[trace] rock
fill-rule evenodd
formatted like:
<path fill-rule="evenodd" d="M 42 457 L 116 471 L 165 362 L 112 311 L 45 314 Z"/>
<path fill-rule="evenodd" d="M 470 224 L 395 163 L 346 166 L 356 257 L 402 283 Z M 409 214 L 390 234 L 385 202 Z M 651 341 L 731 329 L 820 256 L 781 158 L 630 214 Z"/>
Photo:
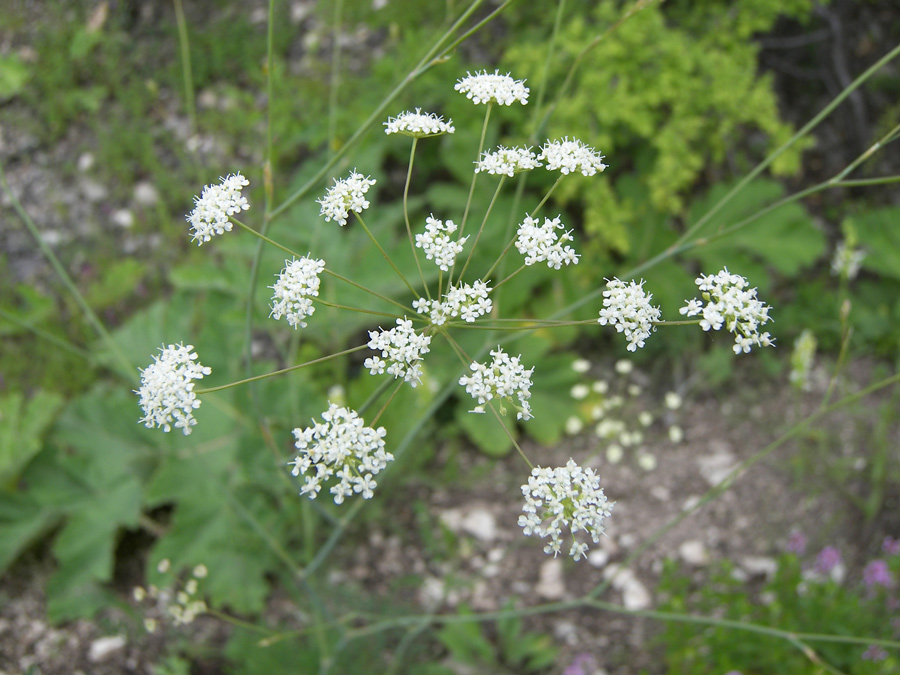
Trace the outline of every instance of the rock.
<path fill-rule="evenodd" d="M 778 568 L 777 562 L 774 558 L 759 556 L 745 556 L 739 563 L 740 567 L 752 576 L 764 576 L 768 579 L 773 578 Z"/>
<path fill-rule="evenodd" d="M 473 507 L 463 518 L 460 524 L 463 531 L 481 541 L 487 543 L 492 542 L 496 537 L 496 521 L 492 512 L 485 508 L 481 507 Z"/>
<path fill-rule="evenodd" d="M 720 484 L 739 464 L 734 455 L 726 450 L 722 450 L 711 455 L 699 458 L 697 461 L 700 473 L 704 480 L 712 487 Z"/>
<path fill-rule="evenodd" d="M 125 647 L 126 643 L 124 636 L 109 636 L 96 639 L 90 645 L 88 657 L 92 663 L 100 663 L 105 661 L 117 652 L 121 651 Z"/>
<path fill-rule="evenodd" d="M 563 572 L 563 561 L 559 558 L 553 558 L 546 561 L 541 565 L 539 573 L 539 580 L 534 590 L 541 597 L 547 600 L 559 600 L 565 595 L 565 588 Z"/>
<path fill-rule="evenodd" d="M 159 200 L 159 195 L 158 191 L 154 185 L 146 181 L 141 181 L 134 186 L 133 197 L 135 202 L 142 206 L 150 206 L 156 204 Z"/>
<path fill-rule="evenodd" d="M 622 589 L 623 600 L 623 604 L 625 608 L 632 611 L 646 609 L 651 606 L 652 600 L 649 592 L 646 588 L 637 578 L 633 576 L 627 580 Z"/>
<path fill-rule="evenodd" d="M 692 566 L 703 566 L 709 564 L 709 553 L 705 545 L 700 540 L 690 540 L 682 543 L 679 547 L 679 555 L 683 561 Z"/>

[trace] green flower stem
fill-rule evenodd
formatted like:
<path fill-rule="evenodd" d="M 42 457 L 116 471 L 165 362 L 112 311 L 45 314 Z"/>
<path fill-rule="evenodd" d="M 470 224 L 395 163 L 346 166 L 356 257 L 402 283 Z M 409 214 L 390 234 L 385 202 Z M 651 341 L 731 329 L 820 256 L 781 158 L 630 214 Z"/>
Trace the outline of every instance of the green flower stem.
<path fill-rule="evenodd" d="M 473 176 L 471 182 L 462 220 L 458 231 L 457 238 L 461 238 L 463 236 L 468 216 L 472 201 L 478 173 L 473 170 Z M 486 136 L 486 132 L 493 104 L 492 102 L 488 102 L 486 109 L 481 132 L 478 149 L 476 155 L 476 162 L 480 161 Z M 452 286 L 454 269 L 455 265 L 451 267 L 448 278 L 448 287 Z"/>
<path fill-rule="evenodd" d="M 487 210 L 482 220 L 480 228 L 470 249 L 469 254 L 463 267 L 459 274 L 459 279 L 462 279 L 471 261 L 478 243 L 483 232 L 487 221 L 506 178 L 504 174 L 499 181 Z"/>
<path fill-rule="evenodd" d="M 410 311 L 410 307 L 376 292 L 335 272 L 330 270 L 326 267 L 323 272 L 343 282 L 347 283 L 384 301 L 394 305 L 406 311 Z"/>
<path fill-rule="evenodd" d="M 400 380 L 388 399 L 369 424 L 374 427 L 374 426 L 378 421 L 386 410 L 389 405 L 394 399 L 404 384 L 404 380 Z"/>
<path fill-rule="evenodd" d="M 535 209 L 529 215 L 533 218 L 537 215 L 565 176 L 561 174 L 554 183 L 548 190 L 541 201 Z"/>
<path fill-rule="evenodd" d="M 260 232 L 250 227 L 232 216 L 231 215 L 230 220 L 249 233 L 289 255 L 293 258 L 302 258 L 303 256 L 271 239 Z"/>
<path fill-rule="evenodd" d="M 224 485 L 220 485 L 219 488 L 229 505 L 250 527 L 279 559 L 291 570 L 295 573 L 299 573 L 300 567 L 274 536 L 246 509 L 232 493 L 230 489 Z"/>
<path fill-rule="evenodd" d="M 481 280 L 486 283 L 492 274 L 504 258 L 508 253 L 512 247 L 516 240 L 516 237 L 512 237 L 507 245 L 504 249 L 500 254 L 497 259 L 488 271 L 482 278 Z"/>
<path fill-rule="evenodd" d="M 496 290 L 516 276 L 524 270 L 528 265 L 522 264 L 519 268 L 505 278 L 494 286 L 492 290 Z"/>
<path fill-rule="evenodd" d="M 179 41 L 182 70 L 182 76 L 184 88 L 185 103 L 189 120 L 189 128 L 191 136 L 196 135 L 198 130 L 190 54 L 189 39 L 187 31 L 187 23 L 183 9 L 182 0 L 174 0 L 174 5 Z"/>
<path fill-rule="evenodd" d="M 8 184 L 2 163 L 0 163 L 0 184 L 10 203 L 37 244 L 46 260 L 49 262 L 55 273 L 82 311 L 87 321 L 104 343 L 118 362 L 121 369 L 120 374 L 133 383 L 139 382 L 137 369 L 131 362 L 97 316 L 62 265 L 50 247 L 46 244 L 37 227 L 10 188 Z"/>
<path fill-rule="evenodd" d="M 426 296 L 430 300 L 431 298 L 425 277 L 421 267 L 411 229 L 408 210 L 408 194 L 414 162 L 415 152 L 417 147 L 418 137 L 414 136 L 411 148 L 407 174 L 403 192 L 403 214 L 411 250 L 418 270 Z"/>
<path fill-rule="evenodd" d="M 420 298 L 419 294 L 412 286 L 400 271 L 387 253 L 382 247 L 366 225 L 360 214 L 354 212 L 357 220 L 361 225 L 369 237 L 372 242 L 381 253 L 384 258 L 407 287 L 417 298 Z"/>
<path fill-rule="evenodd" d="M 858 187 L 879 185 L 890 184 L 900 182 L 900 175 L 890 176 L 866 179 L 848 180 L 843 180 L 833 185 L 836 187 Z"/>
<path fill-rule="evenodd" d="M 343 305 L 327 301 L 317 298 L 311 298 L 316 303 L 325 306 L 337 309 L 349 310 L 354 312 L 378 316 L 396 319 L 400 319 L 404 318 L 403 316 L 377 311 Z"/>
<path fill-rule="evenodd" d="M 836 183 L 842 180 L 846 176 L 850 174 L 855 168 L 875 154 L 879 149 L 896 138 L 900 128 L 900 124 L 898 124 L 852 162 L 843 170 L 832 179 L 832 182 Z"/>
<path fill-rule="evenodd" d="M 500 331 L 511 331 L 516 332 L 541 328 L 596 325 L 598 320 L 594 319 L 571 321 L 546 321 L 522 319 L 508 319 L 492 319 L 493 323 L 485 322 L 478 322 L 474 324 L 470 324 L 463 321 L 449 321 L 443 325 L 447 327 L 463 327 L 467 330 Z M 518 322 L 517 323 L 504 326 L 497 326 L 495 323 L 504 321 Z"/>
<path fill-rule="evenodd" d="M 333 12 L 331 65 L 329 87 L 328 124 L 327 140 L 329 149 L 337 147 L 336 135 L 337 125 L 338 99 L 340 85 L 341 39 L 341 25 L 344 0 L 332 0 Z"/>
<path fill-rule="evenodd" d="M 367 348 L 367 345 L 362 345 L 332 354 L 297 365 L 260 375 L 248 378 L 220 386 L 195 390 L 196 395 L 202 395 L 257 381 L 295 371 L 309 366 L 328 361 L 332 359 L 362 350 Z"/>

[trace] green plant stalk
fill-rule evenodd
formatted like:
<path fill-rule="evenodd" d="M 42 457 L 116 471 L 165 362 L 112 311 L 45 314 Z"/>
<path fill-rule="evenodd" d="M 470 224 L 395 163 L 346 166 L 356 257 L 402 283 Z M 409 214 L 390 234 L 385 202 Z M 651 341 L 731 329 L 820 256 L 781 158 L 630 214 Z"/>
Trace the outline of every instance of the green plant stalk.
<path fill-rule="evenodd" d="M 183 9 L 182 0 L 174 0 L 174 5 L 179 41 L 179 46 L 181 55 L 182 75 L 185 99 L 191 136 L 196 135 L 198 130 L 190 52 L 187 24 Z"/>
<path fill-rule="evenodd" d="M 219 386 L 195 390 L 196 395 L 202 395 L 234 387 L 299 370 L 306 367 L 331 360 L 361 350 L 366 349 L 368 345 L 361 345 L 343 351 L 332 354 L 297 365 L 271 372 L 247 378 L 242 380 Z"/>
<path fill-rule="evenodd" d="M 43 329 L 29 322 L 24 321 L 12 314 L 0 308 L 0 317 L 9 322 L 17 325 L 31 333 L 61 349 L 92 363 L 96 362 L 94 355 Z"/>
<path fill-rule="evenodd" d="M 489 101 L 486 106 L 478 148 L 476 155 L 476 163 L 481 160 L 487 130 L 492 109 L 493 109 L 493 102 Z M 474 192 L 475 185 L 477 180 L 478 173 L 473 171 L 473 176 L 471 182 L 462 220 L 460 225 L 459 234 L 459 238 L 463 235 L 467 221 L 468 214 L 470 210 Z"/>
<path fill-rule="evenodd" d="M 894 419 L 893 413 L 897 408 L 898 394 L 895 388 L 891 399 L 880 406 L 878 423 L 874 433 L 874 454 L 869 471 L 869 484 L 871 488 L 865 503 L 865 514 L 867 522 L 871 523 L 883 508 L 888 476 L 888 468 L 891 445 L 889 437 L 890 426 Z"/>
<path fill-rule="evenodd" d="M 356 218 L 372 242 L 376 247 L 398 276 L 412 293 L 418 298 L 421 296 L 419 294 L 400 271 L 396 265 L 374 236 L 367 226 L 359 213 L 355 213 Z"/>
<path fill-rule="evenodd" d="M 416 247 L 411 230 L 408 208 L 408 194 L 414 163 L 415 154 L 417 146 L 418 137 L 413 136 L 406 180 L 404 186 L 402 202 L 404 219 L 411 249 L 420 277 L 426 297 L 430 300 L 431 296 L 428 287 L 417 253 Z M 438 293 L 440 296 L 440 287 Z"/>
<path fill-rule="evenodd" d="M 491 201 L 482 220 L 481 225 L 473 243 L 465 263 L 460 273 L 458 278 L 462 279 L 471 261 L 478 243 L 483 232 L 487 221 L 492 211 L 498 196 L 499 195 L 506 177 L 504 174 L 500 179 L 492 197 Z"/>
<path fill-rule="evenodd" d="M 88 322 L 113 355 L 117 360 L 121 369 L 119 374 L 129 381 L 135 384 L 139 381 L 136 368 L 128 359 L 89 305 L 50 247 L 45 242 L 35 224 L 12 191 L 8 184 L 2 163 L 0 163 L 0 184 L 10 203 L 37 244 L 45 258 L 49 263 L 57 276 L 80 308 Z M 72 349 L 79 349 L 73 345 Z"/>
<path fill-rule="evenodd" d="M 327 274 L 358 289 L 366 292 L 378 298 L 396 306 L 405 311 L 409 310 L 408 306 L 369 289 L 337 273 L 330 270 L 326 267 L 323 271 L 323 273 Z"/>
<path fill-rule="evenodd" d="M 399 315 L 349 306 L 330 302 L 316 298 L 314 298 L 314 302 L 331 308 L 347 310 L 360 313 L 396 319 L 402 319 L 403 317 Z"/>

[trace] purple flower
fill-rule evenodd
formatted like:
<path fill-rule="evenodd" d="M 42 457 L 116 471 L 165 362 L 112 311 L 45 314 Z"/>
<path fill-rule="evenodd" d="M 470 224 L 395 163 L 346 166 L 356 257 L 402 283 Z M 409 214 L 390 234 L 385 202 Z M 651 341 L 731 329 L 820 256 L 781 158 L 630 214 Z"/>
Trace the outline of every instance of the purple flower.
<path fill-rule="evenodd" d="M 886 659 L 888 655 L 884 649 L 875 645 L 870 645 L 862 655 L 862 660 L 881 661 Z"/>
<path fill-rule="evenodd" d="M 815 569 L 819 572 L 827 575 L 835 568 L 842 563 L 842 557 L 840 551 L 836 548 L 832 546 L 826 546 L 819 554 L 816 560 Z"/>
<path fill-rule="evenodd" d="M 563 675 L 588 675 L 595 670 L 596 662 L 594 658 L 590 653 L 581 653 L 576 655 L 570 665 L 563 671 Z"/>
<path fill-rule="evenodd" d="M 790 534 L 785 548 L 789 552 L 797 555 L 801 555 L 805 552 L 807 544 L 807 538 L 802 532 L 794 530 Z"/>
<path fill-rule="evenodd" d="M 886 536 L 883 541 L 882 547 L 882 551 L 888 555 L 894 556 L 900 554 L 900 540 L 894 538 L 890 536 Z"/>
<path fill-rule="evenodd" d="M 880 559 L 876 559 L 867 564 L 863 572 L 863 580 L 870 591 L 874 585 L 879 585 L 887 588 L 892 586 L 894 582 L 893 576 L 890 571 L 886 562 Z"/>

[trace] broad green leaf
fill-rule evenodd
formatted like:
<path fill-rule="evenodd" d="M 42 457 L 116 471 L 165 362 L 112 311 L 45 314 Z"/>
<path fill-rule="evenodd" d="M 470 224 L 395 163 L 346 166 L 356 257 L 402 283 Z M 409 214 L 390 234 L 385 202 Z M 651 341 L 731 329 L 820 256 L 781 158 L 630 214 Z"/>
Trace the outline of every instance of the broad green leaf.
<path fill-rule="evenodd" d="M 473 413 L 468 411 L 476 404 L 470 399 L 465 401 L 456 409 L 456 421 L 466 433 L 471 441 L 485 454 L 492 457 L 503 457 L 514 447 L 512 441 L 503 426 L 515 437 L 517 436 L 515 411 L 510 405 L 506 403 L 507 413 L 505 417 L 501 415 L 502 426 L 488 406 L 484 414 Z M 498 411 L 500 402 L 495 399 L 492 403 Z"/>
<path fill-rule="evenodd" d="M 14 392 L 0 397 L 0 485 L 8 489 L 14 489 L 14 484 L 22 469 L 41 450 L 41 438 L 62 404 L 62 398 L 56 393 L 38 392 L 27 401 L 21 393 Z"/>

